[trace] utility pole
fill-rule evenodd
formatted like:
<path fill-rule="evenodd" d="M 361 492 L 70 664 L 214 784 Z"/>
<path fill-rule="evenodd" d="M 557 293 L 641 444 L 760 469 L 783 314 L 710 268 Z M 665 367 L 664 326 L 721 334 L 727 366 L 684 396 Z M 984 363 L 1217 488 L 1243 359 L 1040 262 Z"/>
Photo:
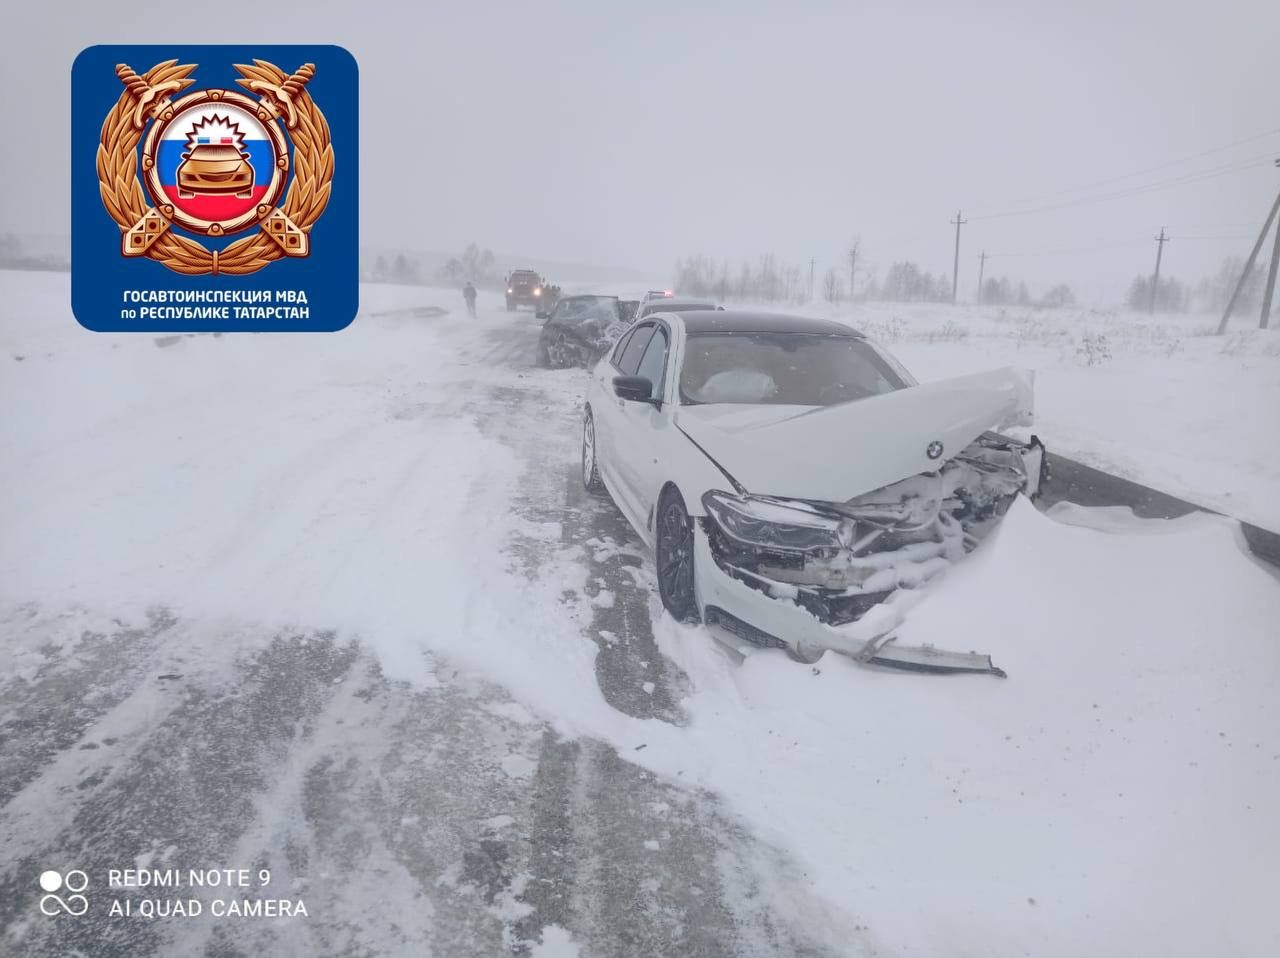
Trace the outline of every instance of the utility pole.
<path fill-rule="evenodd" d="M 1277 195 L 1242 271 L 1240 278 L 1225 308 L 1217 330 L 1218 335 L 1223 334 L 1236 302 L 1251 272 L 1259 252 L 1271 227 L 1272 223 L 1280 212 L 1280 195 Z M 1273 248 L 1272 269 L 1269 278 L 1269 287 L 1274 290 L 1275 265 L 1277 256 Z M 1264 328 L 1266 326 L 1271 297 L 1267 296 L 1261 322 Z M 1280 244 L 1280 227 L 1277 227 L 1277 243 Z M 1276 163 L 1280 167 L 1280 159 Z"/>
<path fill-rule="evenodd" d="M 1165 229 L 1162 225 L 1161 233 L 1158 237 L 1154 238 L 1157 242 L 1157 254 L 1151 288 L 1149 303 L 1149 313 L 1154 313 L 1156 301 L 1162 254 L 1162 250 L 1164 243 L 1168 242 L 1170 238 L 1165 235 Z"/>
<path fill-rule="evenodd" d="M 955 250 L 953 268 L 953 283 L 952 304 L 956 304 L 958 285 L 958 269 L 960 238 L 960 227 L 968 222 L 961 218 L 961 211 L 958 210 L 955 220 L 949 221 L 956 226 L 955 243 Z"/>
<path fill-rule="evenodd" d="M 810 302 L 813 302 L 814 296 L 814 275 L 815 259 L 811 257 L 809 265 L 808 298 Z"/>
<path fill-rule="evenodd" d="M 1277 279 L 1277 274 L 1280 269 L 1280 227 L 1278 225 L 1273 245 L 1273 251 L 1260 314 L 1260 328 L 1264 329 L 1268 328 L 1273 296 Z M 1275 164 L 1280 168 L 1280 159 L 1276 159 Z"/>
<path fill-rule="evenodd" d="M 1274 242 L 1268 277 L 1266 283 L 1260 317 L 1260 328 L 1264 329 L 1268 327 L 1272 304 L 1277 278 L 1277 274 L 1280 269 L 1280 228 L 1278 228 Z"/>
<path fill-rule="evenodd" d="M 988 257 L 984 249 L 980 255 L 980 268 L 978 282 L 977 303 L 981 304 L 983 300 L 983 280 L 985 265 L 985 261 Z"/>

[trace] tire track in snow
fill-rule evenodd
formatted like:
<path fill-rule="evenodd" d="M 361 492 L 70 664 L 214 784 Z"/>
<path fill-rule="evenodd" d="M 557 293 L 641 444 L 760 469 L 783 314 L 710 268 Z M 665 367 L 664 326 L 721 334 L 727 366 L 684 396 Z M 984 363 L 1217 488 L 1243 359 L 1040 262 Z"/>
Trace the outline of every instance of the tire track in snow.
<path fill-rule="evenodd" d="M 435 682 L 412 686 L 385 678 L 371 652 L 349 637 L 307 629 L 268 632 L 208 621 L 175 620 L 161 629 L 141 620 L 119 625 L 120 638 L 83 643 L 84 656 L 51 656 L 40 680 L 7 684 L 0 693 L 19 722 L 0 748 L 0 767 L 19 767 L 33 716 L 64 715 L 72 725 L 50 737 L 0 820 L 0 835 L 30 828 L 20 851 L 0 868 L 0 952 L 29 955 L 344 954 L 530 955 L 550 926 L 560 927 L 592 955 L 816 955 L 803 924 L 781 913 L 767 876 L 787 863 L 724 816 L 713 797 L 658 780 L 599 741 L 563 739 L 497 688 L 433 659 Z M 598 643 L 597 674 L 604 697 L 625 712 L 660 721 L 680 721 L 678 672 L 652 645 L 649 594 L 630 533 L 610 505 L 585 496 L 577 479 L 577 385 L 566 373 L 544 376 L 528 366 L 536 330 L 516 325 L 493 328 L 447 328 L 441 339 L 459 355 L 448 382 L 390 397 L 396 422 L 429 421 L 463 413 L 524 458 L 527 479 L 512 509 L 516 529 L 510 559 L 532 577 L 543 562 L 579 553 L 591 601 L 587 635 Z M 35 875 L 49 866 L 83 868 L 101 882 L 110 867 L 270 867 L 280 897 L 305 899 L 312 917 L 301 920 L 169 923 L 107 918 L 108 890 L 99 888 L 87 919 L 47 922 L 37 911 Z M 368 498 L 347 523 L 374 531 L 398 518 Z M 109 730 L 122 735 L 114 748 L 78 749 Z M 399 457 L 405 482 L 423 449 Z M 566 596 L 566 630 L 585 596 Z M 44 821 L 36 814 L 43 800 L 57 806 Z M 16 804 L 33 812 L 21 820 L 9 814 Z"/>
<path fill-rule="evenodd" d="M 515 925 L 517 955 L 548 925 L 569 929 L 589 954 L 621 958 L 635 954 L 685 956 L 776 955 L 805 956 L 826 954 L 798 920 L 775 912 L 775 903 L 783 898 L 760 870 L 786 873 L 791 865 L 779 854 L 757 842 L 723 815 L 713 795 L 686 792 L 621 758 L 613 747 L 590 739 L 566 741 L 545 730 L 532 783 L 533 821 L 523 858 L 528 869 L 517 901 L 531 910 Z M 656 648 L 650 616 L 653 592 L 640 541 L 613 504 L 584 490 L 578 465 L 582 375 L 575 371 L 537 371 L 532 364 L 535 338 L 518 328 L 490 332 L 488 353 L 516 371 L 517 381 L 491 387 L 487 398 L 469 406 L 482 431 L 510 445 L 526 464 L 524 493 L 513 509 L 532 524 L 560 526 L 557 542 L 515 534 L 512 549 L 531 578 L 562 549 L 581 549 L 592 620 L 583 631 L 597 644 L 596 671 L 600 690 L 607 703 L 633 717 L 682 724 L 687 720 L 679 704 L 688 678 Z M 508 853 L 489 849 L 492 862 L 512 862 Z M 523 364 L 516 350 L 503 346 L 504 339 L 525 351 Z"/>

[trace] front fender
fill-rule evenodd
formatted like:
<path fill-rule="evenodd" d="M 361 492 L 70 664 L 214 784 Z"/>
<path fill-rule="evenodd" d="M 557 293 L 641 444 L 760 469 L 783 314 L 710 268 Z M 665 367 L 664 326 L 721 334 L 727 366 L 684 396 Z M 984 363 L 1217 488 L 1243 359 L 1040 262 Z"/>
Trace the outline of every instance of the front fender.
<path fill-rule="evenodd" d="M 663 488 L 669 484 L 675 485 L 684 500 L 686 509 L 691 516 L 699 517 L 706 514 L 702 501 L 704 493 L 713 490 L 738 491 L 741 487 L 722 469 L 689 437 L 673 423 L 665 450 L 656 457 L 663 470 L 655 476 L 648 500 L 652 505 L 646 518 L 646 526 L 651 536 L 653 529 L 654 509 Z"/>

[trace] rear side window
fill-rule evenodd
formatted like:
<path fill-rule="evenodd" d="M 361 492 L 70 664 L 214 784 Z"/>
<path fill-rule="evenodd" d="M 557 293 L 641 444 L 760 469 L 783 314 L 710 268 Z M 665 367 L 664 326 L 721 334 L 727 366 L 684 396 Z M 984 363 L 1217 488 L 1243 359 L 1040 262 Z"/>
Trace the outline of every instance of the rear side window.
<path fill-rule="evenodd" d="M 622 352 L 620 360 L 617 364 L 622 374 L 628 376 L 635 375 L 645 349 L 653 335 L 655 327 L 650 324 L 641 326 L 634 331 Z"/>

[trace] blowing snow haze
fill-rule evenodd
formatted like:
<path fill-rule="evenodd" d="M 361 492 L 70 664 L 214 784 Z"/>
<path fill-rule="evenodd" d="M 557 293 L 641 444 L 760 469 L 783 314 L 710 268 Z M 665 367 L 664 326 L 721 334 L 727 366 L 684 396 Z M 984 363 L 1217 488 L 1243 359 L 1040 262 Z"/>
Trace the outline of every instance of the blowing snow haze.
<path fill-rule="evenodd" d="M 66 232 L 68 66 L 82 46 L 104 42 L 244 41 L 246 21 L 261 42 L 337 41 L 352 51 L 361 65 L 363 245 L 455 251 L 471 241 L 515 254 L 619 266 L 667 276 L 679 256 L 755 257 L 772 252 L 785 262 L 841 267 L 850 237 L 862 236 L 867 265 L 882 274 L 893 261 L 910 259 L 932 273 L 951 273 L 954 213 L 964 210 L 961 295 L 975 284 L 978 252 L 989 252 L 988 274 L 1025 280 L 1038 290 L 1066 281 L 1085 299 L 1116 302 L 1133 276 L 1151 270 L 1156 232 L 1169 229 L 1164 270 L 1190 283 L 1247 249 L 1280 177 L 1270 160 L 1280 148 L 1274 96 L 1274 39 L 1280 32 L 1280 6 L 1264 2 L 1111 4 L 925 3 L 876 8 L 841 4 L 545 4 L 399 3 L 219 4 L 216 18 L 204 6 L 133 4 L 122 18 L 119 6 L 77 2 L 17 6 L 1 66 L 9 128 L 25 131 L 3 144 L 3 182 L 25 186 L 6 191 L 2 228 L 17 232 Z"/>
<path fill-rule="evenodd" d="M 1280 185 L 1275 72 L 1280 2 L 856 3 L 349 3 L 51 3 L 6 6 L 0 239 L 0 958 L 363 955 L 463 958 L 1280 957 L 1280 694 L 1280 322 L 1271 245 L 1238 298 L 1234 281 Z M 962 220 L 958 304 L 952 302 L 953 219 Z M 997 295 L 975 297 L 980 261 Z"/>

